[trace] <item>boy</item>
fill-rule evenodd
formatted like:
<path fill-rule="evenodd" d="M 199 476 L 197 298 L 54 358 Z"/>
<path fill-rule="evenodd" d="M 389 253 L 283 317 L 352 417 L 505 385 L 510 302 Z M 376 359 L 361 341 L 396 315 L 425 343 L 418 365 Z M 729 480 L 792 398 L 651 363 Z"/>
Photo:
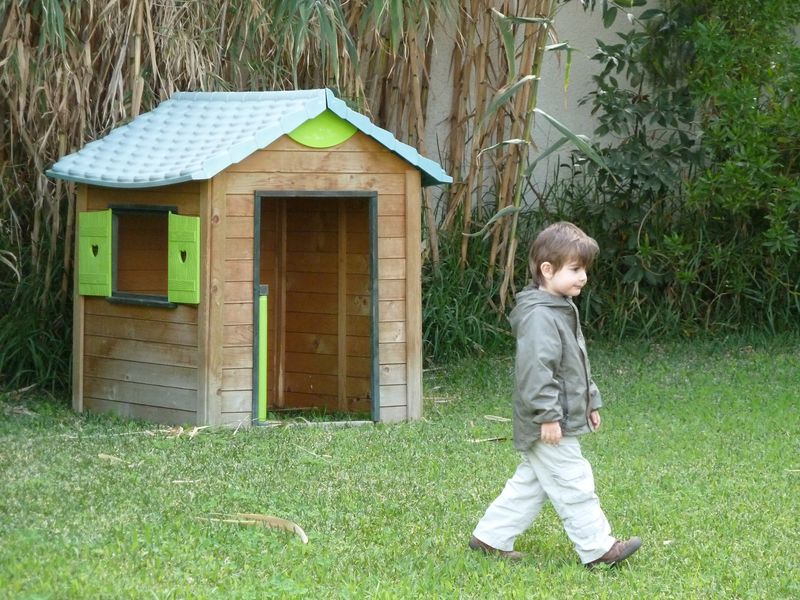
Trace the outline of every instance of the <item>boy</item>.
<path fill-rule="evenodd" d="M 513 421 L 514 446 L 522 455 L 522 462 L 478 524 L 469 543 L 471 549 L 519 561 L 524 555 L 513 550 L 514 540 L 528 528 L 547 500 L 551 501 L 583 564 L 590 569 L 601 563 L 613 565 L 627 558 L 639 548 L 641 541 L 637 536 L 623 542 L 614 538 L 595 492 L 591 466 L 582 456 L 577 436 L 597 430 L 602 422 L 598 410 L 602 406 L 600 394 L 592 379 L 577 309 L 571 299 L 579 295 L 587 280 L 586 271 L 598 253 L 597 242 L 571 223 L 561 222 L 549 226 L 538 235 L 530 249 L 529 266 L 534 282 L 517 295 L 517 304 L 509 318 L 517 341 Z"/>

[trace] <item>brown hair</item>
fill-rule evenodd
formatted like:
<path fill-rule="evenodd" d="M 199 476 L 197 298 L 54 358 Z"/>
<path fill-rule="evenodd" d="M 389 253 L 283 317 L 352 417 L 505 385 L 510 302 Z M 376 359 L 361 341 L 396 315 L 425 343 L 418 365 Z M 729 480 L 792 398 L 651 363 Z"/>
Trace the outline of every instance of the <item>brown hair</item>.
<path fill-rule="evenodd" d="M 534 281 L 538 286 L 543 284 L 540 268 L 543 262 L 550 262 L 556 271 L 569 262 L 575 261 L 585 268 L 589 268 L 600 250 L 597 242 L 572 223 L 562 221 L 550 225 L 540 232 L 532 244 L 529 253 L 529 268 Z"/>

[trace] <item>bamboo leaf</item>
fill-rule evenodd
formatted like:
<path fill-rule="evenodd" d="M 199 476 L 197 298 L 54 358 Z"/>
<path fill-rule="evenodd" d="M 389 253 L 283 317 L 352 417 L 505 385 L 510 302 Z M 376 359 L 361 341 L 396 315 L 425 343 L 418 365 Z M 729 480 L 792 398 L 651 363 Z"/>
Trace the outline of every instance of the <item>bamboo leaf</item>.
<path fill-rule="evenodd" d="M 522 209 L 514 205 L 510 205 L 505 207 L 493 215 L 479 231 L 471 233 L 463 233 L 462 235 L 466 237 L 477 237 L 482 235 L 487 232 L 491 225 L 500 219 L 518 212 Z"/>
<path fill-rule="evenodd" d="M 403 35 L 404 15 L 403 0 L 392 0 L 391 4 L 390 23 L 390 35 L 392 51 L 393 55 L 397 55 L 399 51 L 400 45 Z"/>
<path fill-rule="evenodd" d="M 485 148 L 478 153 L 477 158 L 479 158 L 482 154 L 486 153 L 503 146 L 509 145 L 530 144 L 530 142 L 517 138 L 513 139 L 506 140 Z"/>
<path fill-rule="evenodd" d="M 507 102 L 525 85 L 539 78 L 531 74 L 523 77 L 513 84 L 509 86 L 505 86 L 499 90 L 497 94 L 490 104 L 485 113 L 482 122 L 487 120 L 492 116 Z"/>
<path fill-rule="evenodd" d="M 511 26 L 511 21 L 507 17 L 497 10 L 492 7 L 492 11 L 498 26 L 505 51 L 508 68 L 507 84 L 516 79 L 516 47 L 513 29 Z"/>
<path fill-rule="evenodd" d="M 616 181 L 614 175 L 598 152 L 590 144 L 585 136 L 576 134 L 563 124 L 539 108 L 533 110 L 538 114 L 542 115 L 547 120 L 570 141 L 585 155 L 599 166 L 609 172 L 612 178 Z"/>
<path fill-rule="evenodd" d="M 559 149 L 571 140 L 565 136 L 564 136 L 539 154 L 529 165 L 525 172 L 525 176 L 526 178 L 530 177 L 537 165 L 545 158 Z"/>

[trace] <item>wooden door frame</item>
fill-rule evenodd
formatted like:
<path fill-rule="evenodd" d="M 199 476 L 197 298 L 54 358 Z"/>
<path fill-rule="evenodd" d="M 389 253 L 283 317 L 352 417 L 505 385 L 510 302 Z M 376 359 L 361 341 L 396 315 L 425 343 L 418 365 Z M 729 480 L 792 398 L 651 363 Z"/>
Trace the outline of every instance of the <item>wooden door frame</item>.
<path fill-rule="evenodd" d="M 256 190 L 254 194 L 254 228 L 253 283 L 253 374 L 252 409 L 253 425 L 265 424 L 258 419 L 259 405 L 258 391 L 260 382 L 258 365 L 259 351 L 259 299 L 263 291 L 260 280 L 261 254 L 261 220 L 262 204 L 264 200 L 279 199 L 285 201 L 292 198 L 317 198 L 322 201 L 331 200 L 364 198 L 368 200 L 370 289 L 371 342 L 371 375 L 370 379 L 371 401 L 371 420 L 377 423 L 380 419 L 380 396 L 379 334 L 378 239 L 378 221 L 377 214 L 378 193 L 374 191 Z M 275 388 L 283 384 L 283 372 L 277 372 Z M 285 301 L 278 297 L 279 306 L 285 311 Z M 283 319 L 276 319 L 276 327 L 285 325 Z M 285 289 L 276 291 L 285 296 Z M 282 370 L 280 363 L 277 370 Z"/>

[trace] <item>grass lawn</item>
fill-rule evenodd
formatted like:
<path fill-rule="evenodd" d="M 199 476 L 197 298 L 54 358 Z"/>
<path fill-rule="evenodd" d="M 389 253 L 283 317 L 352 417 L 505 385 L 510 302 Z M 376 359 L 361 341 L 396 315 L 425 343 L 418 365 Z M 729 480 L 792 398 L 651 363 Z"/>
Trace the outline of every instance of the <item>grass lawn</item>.
<path fill-rule="evenodd" d="M 516 543 L 530 558 L 520 565 L 480 556 L 465 547 L 472 527 L 518 464 L 510 439 L 510 422 L 485 417 L 510 417 L 511 358 L 470 360 L 425 374 L 425 419 L 411 424 L 343 428 L 291 427 L 232 431 L 207 429 L 190 438 L 152 425 L 68 412 L 62 404 L 40 398 L 0 397 L 0 598 L 649 598 L 800 598 L 800 399 L 800 339 L 753 342 L 592 345 L 593 368 L 606 402 L 603 431 L 583 438 L 583 451 L 592 463 L 602 504 L 617 536 L 641 535 L 645 545 L 629 562 L 617 568 L 587 572 L 580 566 L 551 506 Z M 214 513 L 258 513 L 291 519 L 306 531 L 309 544 L 282 530 L 207 520 Z"/>

